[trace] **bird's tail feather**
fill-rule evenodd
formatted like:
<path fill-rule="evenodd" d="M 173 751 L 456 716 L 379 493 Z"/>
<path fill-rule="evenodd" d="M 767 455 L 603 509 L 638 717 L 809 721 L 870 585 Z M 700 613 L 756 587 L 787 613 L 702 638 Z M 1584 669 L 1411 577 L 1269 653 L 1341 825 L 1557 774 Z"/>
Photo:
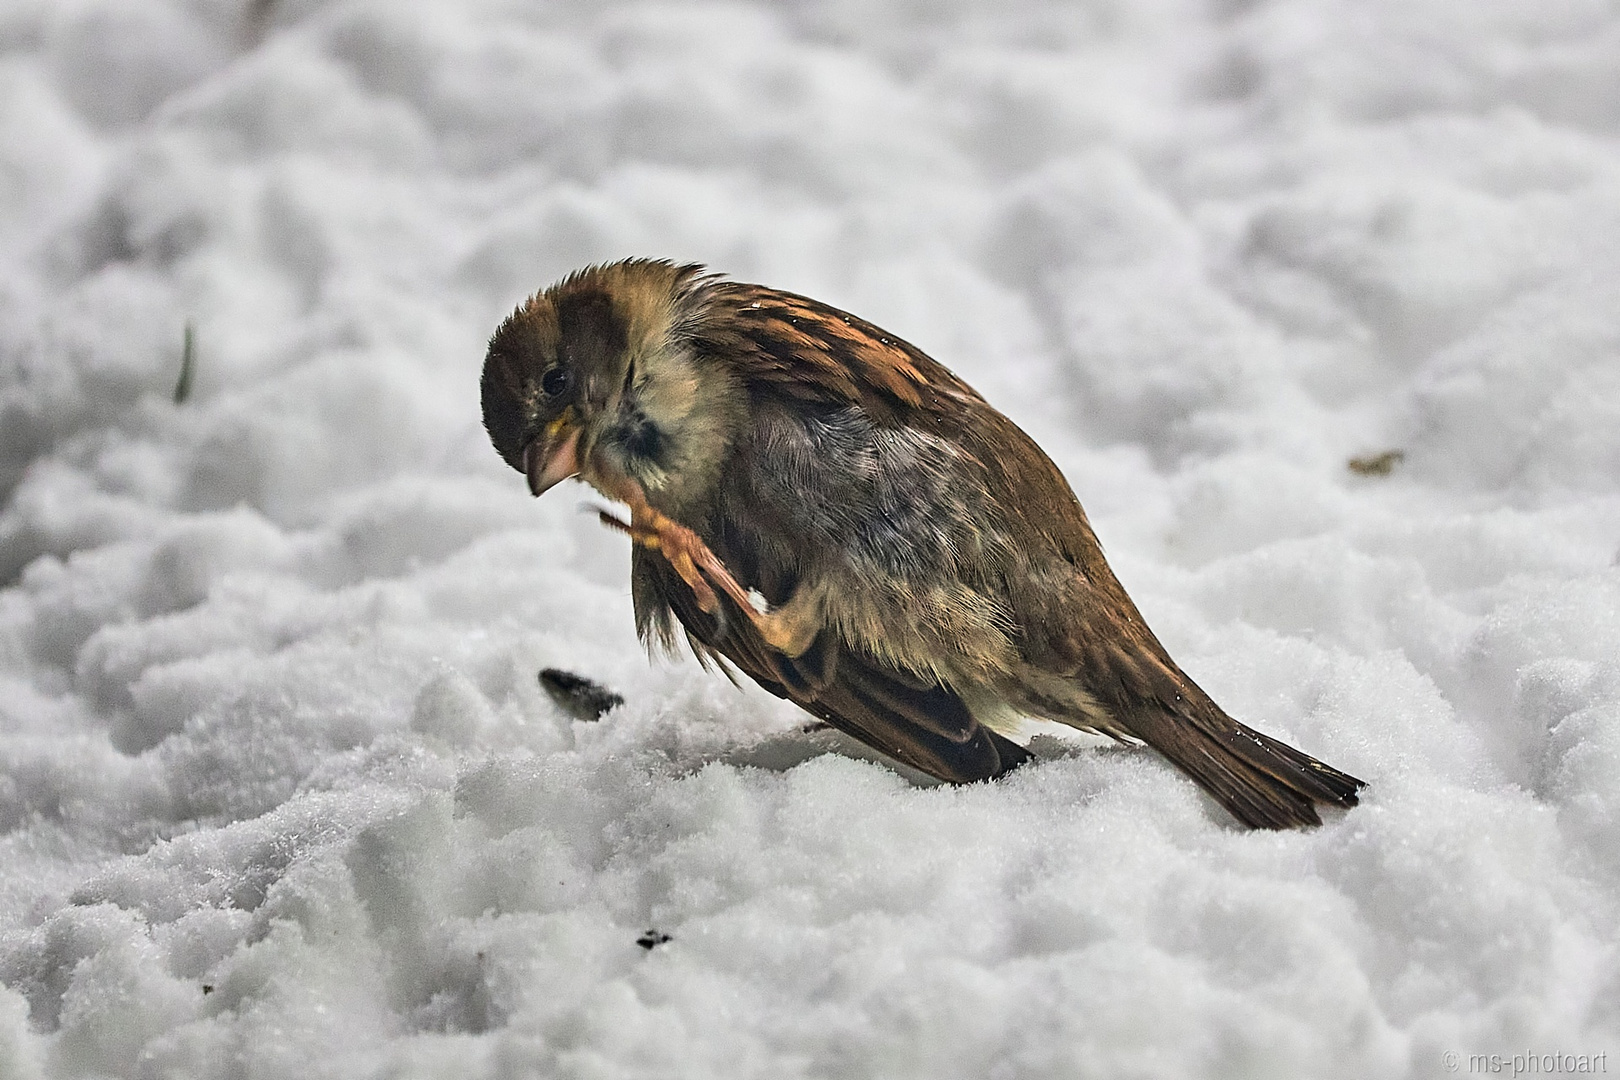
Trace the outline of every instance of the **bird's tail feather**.
<path fill-rule="evenodd" d="M 1129 717 L 1129 731 L 1168 758 L 1244 824 L 1258 828 L 1284 828 L 1320 825 L 1316 804 L 1354 807 L 1364 782 L 1226 716 L 1212 701 L 1194 716 L 1157 708 L 1142 708 Z"/>

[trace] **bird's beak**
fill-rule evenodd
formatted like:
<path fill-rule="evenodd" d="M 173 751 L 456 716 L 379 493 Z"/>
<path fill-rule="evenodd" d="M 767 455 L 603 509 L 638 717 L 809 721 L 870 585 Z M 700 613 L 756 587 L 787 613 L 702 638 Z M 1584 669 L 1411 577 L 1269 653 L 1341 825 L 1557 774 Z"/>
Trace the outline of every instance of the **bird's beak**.
<path fill-rule="evenodd" d="M 579 473 L 578 444 L 580 429 L 573 421 L 571 409 L 548 425 L 544 432 L 529 443 L 523 450 L 524 469 L 532 495 L 537 497 L 556 484 Z"/>

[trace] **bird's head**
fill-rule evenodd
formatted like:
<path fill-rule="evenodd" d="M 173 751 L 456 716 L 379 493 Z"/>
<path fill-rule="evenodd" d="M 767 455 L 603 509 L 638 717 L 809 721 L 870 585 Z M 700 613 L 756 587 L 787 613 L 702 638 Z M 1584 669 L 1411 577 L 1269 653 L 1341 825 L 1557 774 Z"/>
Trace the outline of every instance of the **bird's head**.
<path fill-rule="evenodd" d="M 733 437 L 742 408 L 740 391 L 728 371 L 693 347 L 693 333 L 706 316 L 705 279 L 700 268 L 649 260 L 633 260 L 581 270 L 529 299 L 501 324 L 490 341 L 482 377 L 482 405 L 485 426 L 497 451 L 510 466 L 524 473 L 535 496 L 577 474 L 615 498 L 617 478 L 629 478 L 654 502 L 672 505 L 713 482 Z"/>

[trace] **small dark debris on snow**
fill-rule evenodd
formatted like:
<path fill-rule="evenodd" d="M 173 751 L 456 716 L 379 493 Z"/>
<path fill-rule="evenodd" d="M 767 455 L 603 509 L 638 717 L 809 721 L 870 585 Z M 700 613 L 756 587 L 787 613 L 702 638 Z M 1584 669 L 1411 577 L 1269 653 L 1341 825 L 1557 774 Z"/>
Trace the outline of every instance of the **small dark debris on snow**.
<path fill-rule="evenodd" d="M 212 984 L 202 984 L 201 988 L 203 995 L 210 995 L 215 989 Z"/>
<path fill-rule="evenodd" d="M 624 702 L 622 696 L 585 677 L 555 668 L 546 668 L 539 672 L 539 682 L 556 704 L 566 712 L 580 720 L 595 721 L 608 711 Z"/>
<path fill-rule="evenodd" d="M 636 940 L 636 944 L 649 951 L 658 946 L 673 940 L 671 935 L 650 928 Z"/>
<path fill-rule="evenodd" d="M 196 358 L 195 331 L 192 323 L 188 322 L 184 325 L 180 372 L 173 393 L 173 404 L 178 405 L 184 404 L 190 395 L 195 376 Z"/>
<path fill-rule="evenodd" d="M 1402 462 L 1405 456 L 1404 451 L 1394 449 L 1375 454 L 1350 459 L 1346 466 L 1354 473 L 1364 476 L 1389 476 L 1396 465 Z"/>

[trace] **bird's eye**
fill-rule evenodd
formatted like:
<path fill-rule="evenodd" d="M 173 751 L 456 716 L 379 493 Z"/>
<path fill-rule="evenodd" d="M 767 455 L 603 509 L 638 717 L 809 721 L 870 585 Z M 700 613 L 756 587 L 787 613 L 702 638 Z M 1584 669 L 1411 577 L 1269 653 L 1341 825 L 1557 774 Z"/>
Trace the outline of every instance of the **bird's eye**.
<path fill-rule="evenodd" d="M 541 389 L 548 397 L 555 398 L 560 396 L 566 392 L 571 382 L 570 371 L 562 366 L 553 366 L 543 373 L 540 381 Z"/>

